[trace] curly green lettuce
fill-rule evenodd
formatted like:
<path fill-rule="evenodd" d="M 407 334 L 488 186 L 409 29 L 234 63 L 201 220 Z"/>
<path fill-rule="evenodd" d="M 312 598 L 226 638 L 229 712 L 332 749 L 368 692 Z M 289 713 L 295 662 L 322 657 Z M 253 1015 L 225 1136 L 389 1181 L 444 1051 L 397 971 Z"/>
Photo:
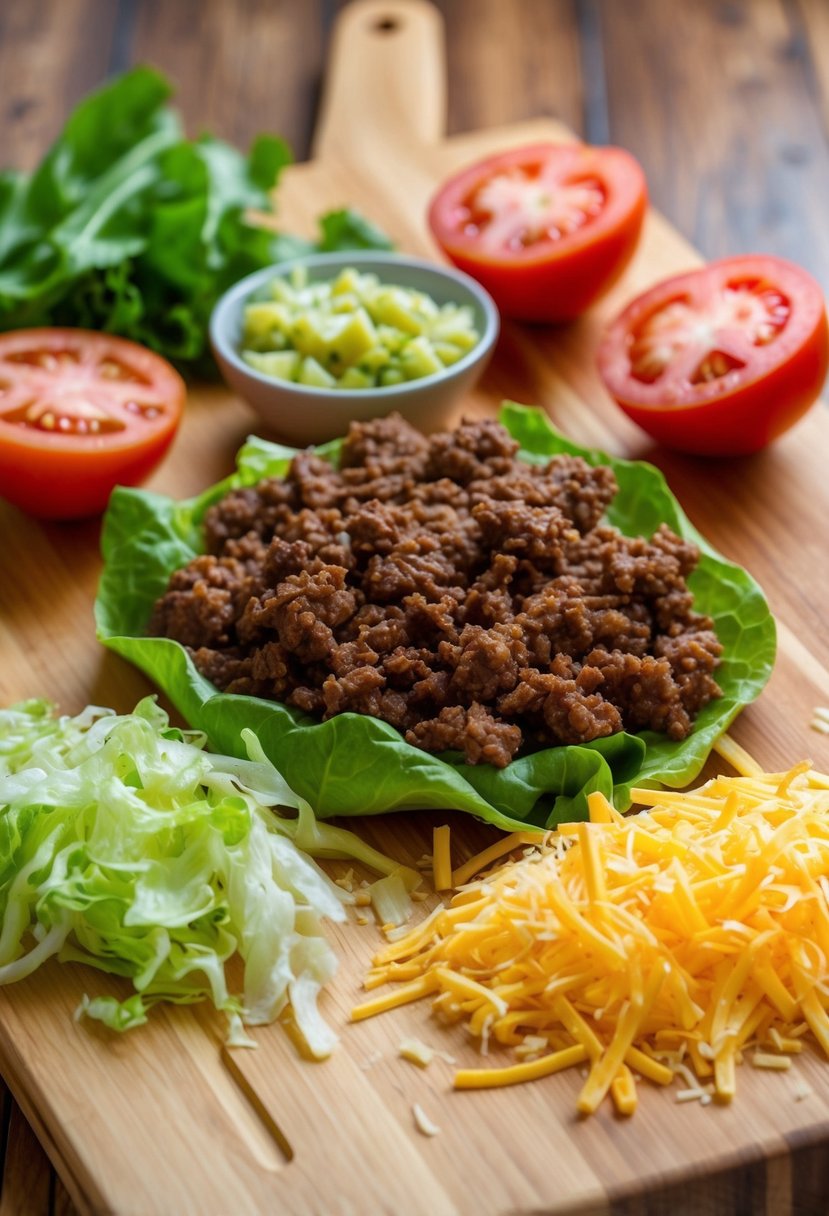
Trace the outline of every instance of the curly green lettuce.
<path fill-rule="evenodd" d="M 288 706 L 256 698 L 220 693 L 198 672 L 183 647 L 175 641 L 145 636 L 154 601 L 165 591 L 170 574 L 204 549 L 201 522 L 208 507 L 231 489 L 285 473 L 294 450 L 253 437 L 239 453 L 236 474 L 183 503 L 137 490 L 116 489 L 105 519 L 103 541 L 105 565 L 96 603 L 97 632 L 105 645 L 132 661 L 160 686 L 191 725 L 205 731 L 214 747 L 228 752 L 237 746 L 241 727 L 254 730 L 266 755 L 320 816 L 365 815 L 408 809 L 453 809 L 466 811 L 505 830 L 545 829 L 586 815 L 586 795 L 598 789 L 626 808 L 632 785 L 684 787 L 700 772 L 715 739 L 726 730 L 741 709 L 759 694 L 771 673 L 775 652 L 775 625 L 760 587 L 744 569 L 720 556 L 693 528 L 658 470 L 644 463 L 626 461 L 579 447 L 558 434 L 542 411 L 507 403 L 499 418 L 521 446 L 520 457 L 530 463 L 544 463 L 560 452 L 580 455 L 592 464 L 609 464 L 618 479 L 619 491 L 608 511 L 608 520 L 625 534 L 650 536 L 663 522 L 701 548 L 701 561 L 689 582 L 699 612 L 711 615 L 725 651 L 717 675 L 723 695 L 702 709 L 688 738 L 678 743 L 654 732 L 621 733 L 586 744 L 552 747 L 515 759 L 503 769 L 465 764 L 459 754 L 430 755 L 408 744 L 394 727 L 374 718 L 346 713 L 321 723 Z M 322 456 L 337 461 L 339 440 L 320 448 Z"/>
<path fill-rule="evenodd" d="M 212 371 L 207 334 L 211 310 L 222 292 L 253 270 L 308 252 L 390 247 L 389 240 L 364 218 L 346 208 L 321 217 L 318 238 L 313 242 L 249 223 L 248 211 L 271 212 L 271 192 L 291 156 L 288 146 L 274 135 L 258 136 L 247 155 L 209 135 L 186 139 L 177 113 L 168 104 L 172 86 L 158 71 L 138 66 L 112 80 L 79 102 L 53 146 L 32 175 L 9 170 L 0 171 L 0 330 L 46 325 L 66 325 L 105 330 L 141 342 L 189 370 Z"/>

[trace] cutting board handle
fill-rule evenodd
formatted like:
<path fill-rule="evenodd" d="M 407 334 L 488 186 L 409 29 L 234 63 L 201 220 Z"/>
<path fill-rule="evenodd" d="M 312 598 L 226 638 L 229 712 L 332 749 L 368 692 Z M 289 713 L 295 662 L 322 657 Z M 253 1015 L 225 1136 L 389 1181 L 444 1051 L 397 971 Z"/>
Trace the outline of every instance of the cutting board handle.
<path fill-rule="evenodd" d="M 429 0 L 351 0 L 335 22 L 326 78 L 312 150 L 313 158 L 358 165 L 385 147 L 394 149 L 398 158 L 410 144 L 432 144 L 444 135 L 446 106 L 444 37 L 442 17 Z"/>

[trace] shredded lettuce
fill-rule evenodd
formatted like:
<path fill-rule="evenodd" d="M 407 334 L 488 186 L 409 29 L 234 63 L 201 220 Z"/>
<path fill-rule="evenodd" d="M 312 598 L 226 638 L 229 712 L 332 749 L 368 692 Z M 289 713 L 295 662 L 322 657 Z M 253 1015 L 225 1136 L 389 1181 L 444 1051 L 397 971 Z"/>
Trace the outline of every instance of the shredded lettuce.
<path fill-rule="evenodd" d="M 411 916 L 412 904 L 404 877 L 399 872 L 387 875 L 368 886 L 368 892 L 372 906 L 381 925 L 399 926 L 406 923 Z"/>
<path fill-rule="evenodd" d="M 269 1023 L 290 1003 L 296 1024 L 313 1056 L 328 1055 L 337 1038 L 320 1015 L 316 999 L 337 966 L 321 920 L 343 921 L 349 898 L 304 851 L 359 858 L 386 874 L 396 865 L 343 830 L 316 824 L 311 807 L 291 791 L 254 741 L 252 760 L 207 754 L 202 734 L 178 731 L 151 697 L 126 716 L 92 706 L 76 717 L 55 717 L 47 701 L 30 701 L 0 712 L 0 984 L 28 976 L 50 957 L 83 963 L 131 980 L 135 991 L 122 1001 L 112 996 L 84 997 L 77 1012 L 119 1031 L 143 1024 L 156 1001 L 187 1003 L 208 999 L 228 1016 L 230 1044 L 251 1045 L 241 1025 Z M 238 953 L 243 963 L 243 991 L 229 990 L 226 964 Z M 274 813 L 275 806 L 295 809 L 296 818 Z"/>
<path fill-rule="evenodd" d="M 714 741 L 761 691 L 771 674 L 776 645 L 774 621 L 760 587 L 746 571 L 718 554 L 694 529 L 657 468 L 577 446 L 556 431 L 543 411 L 505 402 L 499 418 L 519 444 L 521 459 L 542 465 L 559 453 L 581 454 L 589 463 L 611 465 L 620 489 L 608 511 L 608 521 L 627 535 L 651 536 L 663 521 L 680 535 L 700 545 L 701 562 L 689 581 L 697 610 L 712 617 L 725 650 L 716 676 L 724 695 L 703 707 L 688 738 L 677 742 L 655 732 L 620 733 L 586 744 L 545 748 L 517 758 L 503 769 L 465 763 L 460 753 L 429 754 L 410 745 L 392 725 L 371 717 L 346 712 L 321 723 L 289 706 L 259 698 L 218 692 L 199 672 L 179 642 L 145 635 L 155 600 L 165 591 L 171 573 L 205 548 L 201 525 L 207 508 L 234 487 L 252 485 L 266 476 L 284 476 L 295 450 L 254 437 L 239 451 L 235 475 L 182 503 L 134 489 L 116 488 L 110 502 L 102 534 L 105 565 L 96 602 L 97 633 L 106 645 L 138 665 L 164 690 L 190 725 L 206 731 L 212 747 L 228 752 L 239 747 L 242 727 L 257 735 L 260 755 L 273 762 L 293 788 L 313 803 L 317 816 L 364 815 L 411 809 L 462 809 L 506 831 L 553 828 L 559 823 L 586 817 L 588 793 L 598 789 L 626 808 L 632 786 L 686 786 L 699 774 Z M 341 442 L 335 440 L 316 451 L 336 462 Z"/>

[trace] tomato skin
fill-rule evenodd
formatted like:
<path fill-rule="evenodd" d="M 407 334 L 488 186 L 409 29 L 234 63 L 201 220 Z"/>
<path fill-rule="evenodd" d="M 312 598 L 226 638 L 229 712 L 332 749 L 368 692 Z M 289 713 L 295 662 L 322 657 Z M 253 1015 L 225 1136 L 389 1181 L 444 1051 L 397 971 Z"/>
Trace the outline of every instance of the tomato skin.
<path fill-rule="evenodd" d="M 819 285 L 808 273 L 792 263 L 766 255 L 749 255 L 721 260 L 695 271 L 664 280 L 632 301 L 606 329 L 597 353 L 598 370 L 607 390 L 628 417 L 663 446 L 696 455 L 719 456 L 749 455 L 761 450 L 795 424 L 819 398 L 829 367 L 829 331 L 826 308 Z M 694 384 L 676 379 L 672 383 L 669 368 L 664 383 L 640 384 L 631 373 L 630 351 L 634 332 L 662 305 L 689 289 L 693 292 L 701 285 L 749 276 L 760 276 L 784 290 L 793 308 L 785 329 L 775 341 L 759 350 L 756 359 L 718 383 Z"/>
<path fill-rule="evenodd" d="M 621 148 L 580 145 L 539 144 L 514 150 L 482 160 L 449 179 L 431 201 L 427 218 L 434 237 L 449 260 L 476 279 L 491 293 L 503 315 L 517 320 L 551 323 L 571 320 L 583 312 L 620 277 L 636 250 L 647 208 L 647 189 L 644 174 L 637 161 Z M 604 188 L 605 200 L 601 211 L 582 226 L 556 240 L 542 239 L 520 251 L 485 249 L 479 237 L 466 235 L 457 217 L 464 198 L 498 174 L 547 160 L 559 166 L 563 178 L 594 177 Z"/>
<path fill-rule="evenodd" d="M 69 520 L 82 519 L 101 514 L 106 507 L 114 485 L 136 486 L 146 480 L 160 462 L 175 437 L 172 430 L 162 444 L 155 444 L 148 450 L 136 450 L 127 461 L 122 454 L 108 453 L 102 458 L 87 461 L 74 459 L 67 463 L 65 451 L 38 448 L 36 452 L 22 444 L 0 441 L 0 496 L 33 517 L 48 520 Z"/>
<path fill-rule="evenodd" d="M 78 435 L 45 430 L 10 421 L 10 411 L 4 411 L 4 393 L 0 387 L 0 497 L 35 517 L 50 520 L 82 519 L 103 512 L 115 484 L 134 486 L 146 479 L 163 458 L 177 431 L 186 397 L 184 381 L 164 359 L 131 341 L 80 329 L 43 328 L 0 333 L 0 385 L 8 378 L 15 359 L 70 355 L 88 370 L 112 359 L 140 379 L 123 397 L 147 398 L 159 406 L 157 416 L 133 418 L 115 406 L 118 428 L 111 433 Z M 107 397 L 107 382 L 93 381 L 99 398 Z M 55 374 L 56 401 L 61 402 L 61 374 Z M 10 386 L 14 390 L 28 382 L 23 380 Z M 34 391 L 39 392 L 44 384 L 41 377 Z"/>

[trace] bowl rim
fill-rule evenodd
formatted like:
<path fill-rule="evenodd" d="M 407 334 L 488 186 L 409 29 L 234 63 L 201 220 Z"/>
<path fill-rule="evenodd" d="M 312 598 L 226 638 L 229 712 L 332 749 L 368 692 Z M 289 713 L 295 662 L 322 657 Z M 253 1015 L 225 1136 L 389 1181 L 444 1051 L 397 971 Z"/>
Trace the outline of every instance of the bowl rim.
<path fill-rule="evenodd" d="M 226 361 L 239 373 L 257 383 L 287 393 L 295 392 L 310 399 L 329 399 L 334 395 L 344 401 L 372 401 L 406 396 L 462 375 L 490 353 L 500 333 L 500 315 L 492 297 L 474 278 L 458 269 L 420 258 L 388 251 L 351 250 L 301 255 L 279 261 L 249 274 L 225 291 L 214 306 L 209 323 L 210 341 L 217 359 Z M 337 388 L 302 384 L 273 377 L 257 370 L 243 360 L 228 336 L 228 318 L 241 299 L 251 296 L 260 286 L 300 265 L 311 267 L 345 267 L 354 262 L 383 266 L 404 266 L 459 285 L 475 298 L 484 315 L 485 323 L 479 341 L 455 363 L 422 377 L 392 385 L 363 388 Z"/>

